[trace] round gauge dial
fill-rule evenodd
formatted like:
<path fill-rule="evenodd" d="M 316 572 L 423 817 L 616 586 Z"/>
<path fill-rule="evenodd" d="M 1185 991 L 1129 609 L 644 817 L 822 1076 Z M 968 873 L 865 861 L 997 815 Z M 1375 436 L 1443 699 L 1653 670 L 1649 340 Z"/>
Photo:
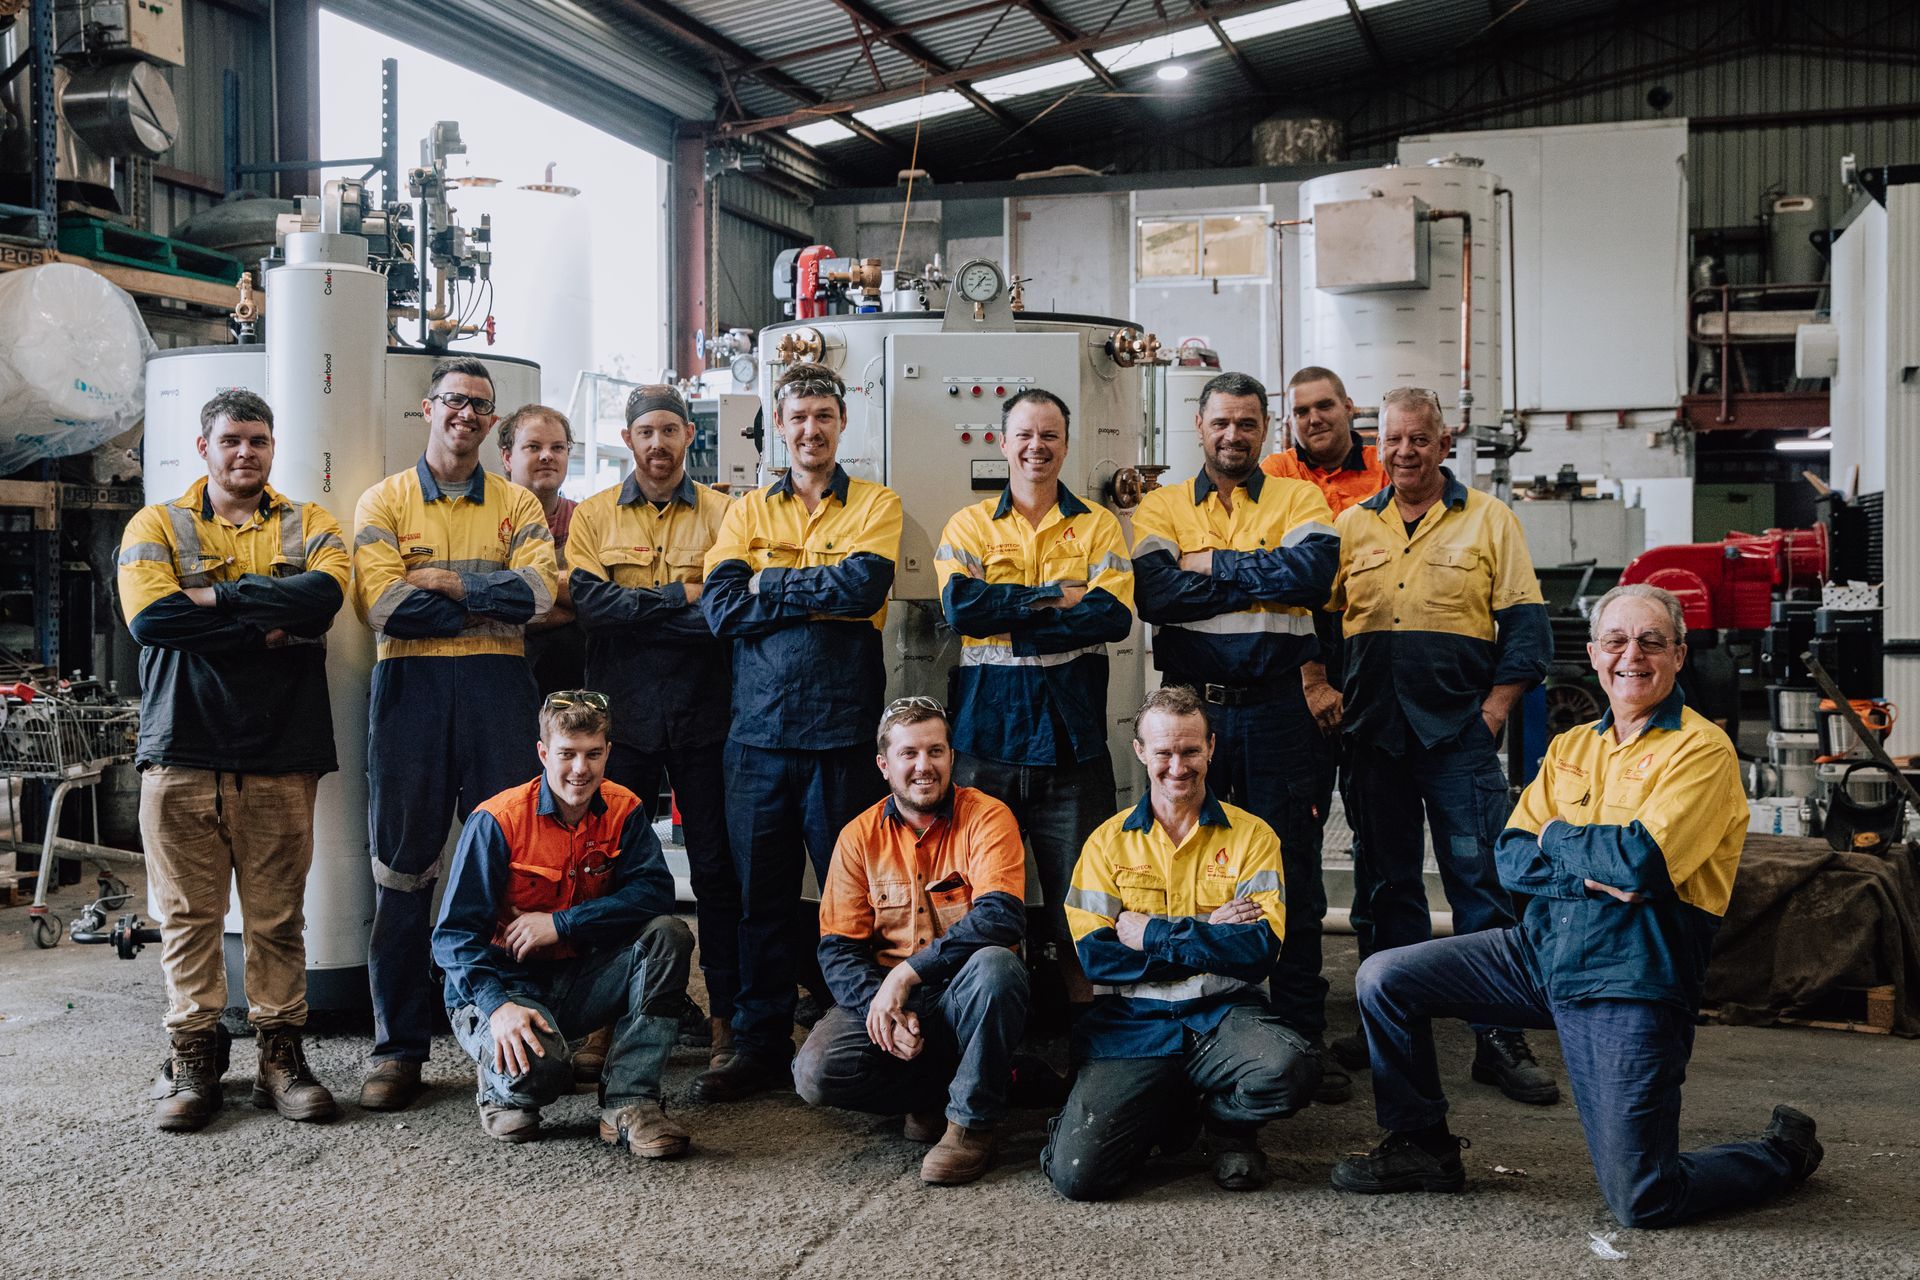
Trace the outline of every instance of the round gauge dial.
<path fill-rule="evenodd" d="M 996 297 L 1001 292 L 1002 280 L 998 268 L 991 263 L 983 260 L 975 260 L 964 265 L 958 274 L 957 287 L 962 298 L 972 303 L 984 303 Z"/>
<path fill-rule="evenodd" d="M 744 386 L 753 384 L 756 372 L 756 365 L 752 355 L 742 354 L 735 357 L 730 364 L 731 372 L 736 384 Z"/>

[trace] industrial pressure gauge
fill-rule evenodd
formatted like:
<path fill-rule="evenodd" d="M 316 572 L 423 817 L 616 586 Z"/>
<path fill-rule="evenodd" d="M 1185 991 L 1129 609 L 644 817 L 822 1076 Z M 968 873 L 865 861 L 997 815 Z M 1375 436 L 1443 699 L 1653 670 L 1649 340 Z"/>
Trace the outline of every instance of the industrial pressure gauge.
<path fill-rule="evenodd" d="M 964 300 L 977 304 L 983 304 L 998 296 L 1003 286 L 1002 276 L 996 265 L 987 260 L 975 259 L 964 264 L 960 269 L 956 278 L 958 292 Z"/>
<path fill-rule="evenodd" d="M 756 364 L 751 354 L 741 354 L 734 357 L 730 367 L 732 375 L 737 385 L 746 386 L 753 384 L 756 372 Z"/>

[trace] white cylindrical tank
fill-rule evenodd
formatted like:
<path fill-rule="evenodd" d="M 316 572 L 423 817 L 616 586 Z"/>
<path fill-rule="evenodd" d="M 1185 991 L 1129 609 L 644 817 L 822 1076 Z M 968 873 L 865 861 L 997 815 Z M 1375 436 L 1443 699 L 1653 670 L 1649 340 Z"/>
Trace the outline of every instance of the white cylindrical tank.
<path fill-rule="evenodd" d="M 221 391 L 244 389 L 266 396 L 266 346 L 258 343 L 187 347 L 158 351 L 146 358 L 143 472 L 148 503 L 168 502 L 184 493 L 190 485 L 207 473 L 194 443 L 200 434 L 199 413 L 207 401 Z M 271 481 L 278 489 L 281 477 L 277 469 Z M 344 521 L 352 513 L 339 514 Z"/>
<path fill-rule="evenodd" d="M 1355 405 L 1374 409 L 1388 390 L 1409 384 L 1437 391 L 1450 425 L 1460 424 L 1462 222 L 1455 218 L 1427 223 L 1428 287 L 1332 292 L 1317 285 L 1315 233 L 1308 227 L 1300 237 L 1301 365 L 1327 367 L 1339 375 Z M 1472 423 L 1476 428 L 1497 428 L 1505 402 L 1501 348 L 1502 239 L 1495 192 L 1500 180 L 1473 161 L 1450 160 L 1332 174 L 1303 183 L 1299 192 L 1299 217 L 1313 218 L 1316 205 L 1373 198 L 1415 197 L 1431 211 L 1462 211 L 1470 215 L 1472 231 L 1471 363 Z"/>
<path fill-rule="evenodd" d="M 451 199 L 462 225 L 476 228 L 483 214 L 491 219 L 491 313 L 497 317 L 500 340 L 541 367 L 538 388 L 521 398 L 500 397 L 501 415 L 534 400 L 567 413 L 577 374 L 593 367 L 592 239 L 589 213 L 576 188 L 542 184 L 516 187 L 467 178 Z"/>
<path fill-rule="evenodd" d="M 386 279 L 366 266 L 366 243 L 358 237 L 300 233 L 287 236 L 285 264 L 270 271 L 265 281 L 272 311 L 266 323 L 267 397 L 276 417 L 273 485 L 293 499 L 319 502 L 338 520 L 350 548 L 357 498 L 382 477 L 380 416 L 385 396 Z M 367 710 L 374 643 L 347 606 L 327 636 L 327 669 L 339 769 L 321 780 L 316 804 L 313 859 L 305 900 L 309 1001 L 318 1008 L 337 1007 L 334 985 L 357 1006 L 367 1002 L 359 973 L 367 963 L 373 896 L 368 847 L 366 762 Z M 340 970 L 339 981 L 316 982 L 313 973 Z"/>
<path fill-rule="evenodd" d="M 384 474 L 392 474 L 413 465 L 423 454 L 426 441 L 426 418 L 423 406 L 432 369 L 439 360 L 451 356 L 479 359 L 486 366 L 493 382 L 498 415 L 504 417 L 519 406 L 539 400 L 541 369 L 534 361 L 516 357 L 494 355 L 462 348 L 447 352 L 435 352 L 414 348 L 388 348 L 386 354 L 386 388 L 381 416 L 383 423 Z M 497 474 L 504 474 L 501 453 L 493 440 L 482 445 L 480 456 L 483 467 Z M 566 412 L 564 404 L 551 406 Z"/>

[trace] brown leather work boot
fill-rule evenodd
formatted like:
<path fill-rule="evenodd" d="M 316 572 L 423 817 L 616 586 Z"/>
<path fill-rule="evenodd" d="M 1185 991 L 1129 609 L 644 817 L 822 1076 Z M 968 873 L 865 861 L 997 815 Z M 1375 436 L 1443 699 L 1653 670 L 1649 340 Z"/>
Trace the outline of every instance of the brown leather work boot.
<path fill-rule="evenodd" d="M 387 1058 L 368 1065 L 358 1101 L 363 1108 L 376 1111 L 403 1111 L 425 1091 L 420 1063 Z"/>
<path fill-rule="evenodd" d="M 500 1142 L 517 1144 L 532 1141 L 539 1136 L 542 1127 L 539 1109 L 514 1107 L 479 1099 L 477 1106 L 483 1129 L 489 1136 Z"/>
<path fill-rule="evenodd" d="M 666 1115 L 663 1103 L 657 1100 L 646 1100 L 602 1112 L 598 1134 L 603 1143 L 624 1147 L 635 1155 L 652 1159 L 676 1158 L 687 1153 L 691 1144 L 690 1133 Z"/>
<path fill-rule="evenodd" d="M 709 1052 L 709 1068 L 719 1067 L 732 1058 L 734 1051 L 734 1035 L 729 1020 L 713 1016 L 709 1021 L 711 1029 L 711 1046 Z"/>
<path fill-rule="evenodd" d="M 600 1080 L 610 1048 L 613 1028 L 609 1025 L 593 1032 L 573 1055 L 574 1080 L 579 1084 L 597 1084 Z"/>
<path fill-rule="evenodd" d="M 962 1185 L 979 1179 L 991 1164 L 995 1148 L 994 1134 L 991 1130 L 967 1128 L 949 1121 L 944 1135 L 923 1159 L 920 1176 L 925 1183 L 936 1185 Z"/>
<path fill-rule="evenodd" d="M 288 1119 L 305 1122 L 330 1121 L 338 1115 L 337 1103 L 331 1092 L 314 1077 L 305 1058 L 298 1029 L 285 1028 L 260 1033 L 258 1065 L 252 1092 L 252 1102 L 256 1107 L 274 1109 Z"/>
<path fill-rule="evenodd" d="M 156 1127 L 162 1131 L 189 1132 L 203 1128 L 223 1105 L 222 1075 L 226 1065 L 225 1032 L 216 1030 L 176 1033 L 170 1037 L 170 1053 L 149 1093 L 156 1103 L 154 1113 Z"/>

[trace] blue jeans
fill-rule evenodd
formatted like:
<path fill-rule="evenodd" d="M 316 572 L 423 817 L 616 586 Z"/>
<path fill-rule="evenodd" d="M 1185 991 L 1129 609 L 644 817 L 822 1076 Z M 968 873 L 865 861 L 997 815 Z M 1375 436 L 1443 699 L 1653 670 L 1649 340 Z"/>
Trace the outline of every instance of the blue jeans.
<path fill-rule="evenodd" d="M 967 1128 L 989 1127 L 1003 1118 L 1014 1050 L 1023 1032 L 1029 1000 L 1028 978 L 1022 959 L 1004 947 L 986 947 L 975 953 L 944 988 L 915 987 L 908 1004 L 920 1016 L 925 1048 L 910 1062 L 897 1059 L 871 1042 L 865 1027 L 866 1011 L 835 1006 L 813 1028 L 792 1064 L 796 1090 L 807 1103 L 888 1115 L 929 1110 L 945 1097 L 947 1119 Z"/>
<path fill-rule="evenodd" d="M 377 661 L 371 677 L 367 758 L 369 836 L 375 884 L 375 907 L 369 942 L 369 975 L 375 1027 L 371 1058 L 426 1062 L 440 993 L 429 962 L 433 896 L 451 823 L 463 823 L 477 804 L 540 773 L 536 749 L 539 696 L 525 659 L 510 655 L 474 655 L 458 657 L 405 657 Z"/>
<path fill-rule="evenodd" d="M 679 1009 L 685 994 L 693 942 L 688 926 L 673 916 L 654 916 L 631 946 L 603 948 L 555 966 L 541 995 L 515 994 L 511 1001 L 541 1013 L 552 1031 L 535 1031 L 544 1054 L 532 1057 L 526 1074 L 508 1074 L 494 1066 L 494 1045 L 488 1018 L 472 1003 L 448 1011 L 458 1043 L 478 1064 L 478 1100 L 505 1106 L 537 1109 L 573 1092 L 574 1076 L 567 1040 L 611 1024 L 614 1032 L 602 1074 L 602 1107 L 611 1108 L 662 1098 L 661 1077 L 677 1036 Z"/>
<path fill-rule="evenodd" d="M 1050 937 L 1071 947 L 1071 935 L 1066 926 L 1064 903 L 1074 868 L 1088 837 L 1117 810 L 1112 761 L 1104 752 L 1091 761 L 1057 765 L 1021 765 L 956 753 L 954 785 L 974 787 L 1007 805 L 1032 848 Z"/>
<path fill-rule="evenodd" d="M 1334 781 L 1333 747 L 1310 715 L 1296 679 L 1275 702 L 1239 706 L 1207 705 L 1207 716 L 1217 744 L 1207 783 L 1217 797 L 1245 808 L 1269 824 L 1280 838 L 1284 878 L 1285 928 L 1282 950 L 1271 976 L 1271 1008 L 1283 1021 L 1312 1041 L 1325 1036 L 1327 982 L 1322 976 L 1322 932 L 1327 903 L 1322 873 L 1322 839 Z"/>
<path fill-rule="evenodd" d="M 1693 1041 L 1693 1015 L 1680 1007 L 1643 1001 L 1603 999 L 1556 1003 L 1534 982 L 1518 929 L 1498 929 L 1380 952 L 1362 964 L 1355 983 L 1370 1050 L 1378 1122 L 1389 1131 L 1417 1130 L 1440 1122 L 1446 1114 L 1431 1032 L 1431 1018 L 1443 1017 L 1556 1030 L 1600 1189 L 1615 1218 L 1630 1228 L 1673 1225 L 1727 1208 L 1758 1203 L 1789 1189 L 1792 1170 L 1787 1155 L 1765 1139 L 1750 1139 L 1683 1154 L 1679 1149 L 1680 1096 Z"/>
<path fill-rule="evenodd" d="M 802 910 L 803 857 L 811 860 L 819 883 L 824 884 L 836 838 L 848 822 L 887 793 L 869 746 L 813 751 L 752 747 L 729 738 L 725 749 L 728 837 L 741 889 L 741 921 L 739 933 L 739 987 L 733 1017 L 737 1053 L 784 1062 L 791 1056 L 796 983 L 810 970 L 818 981 L 813 949 L 818 939 L 817 910 Z"/>

